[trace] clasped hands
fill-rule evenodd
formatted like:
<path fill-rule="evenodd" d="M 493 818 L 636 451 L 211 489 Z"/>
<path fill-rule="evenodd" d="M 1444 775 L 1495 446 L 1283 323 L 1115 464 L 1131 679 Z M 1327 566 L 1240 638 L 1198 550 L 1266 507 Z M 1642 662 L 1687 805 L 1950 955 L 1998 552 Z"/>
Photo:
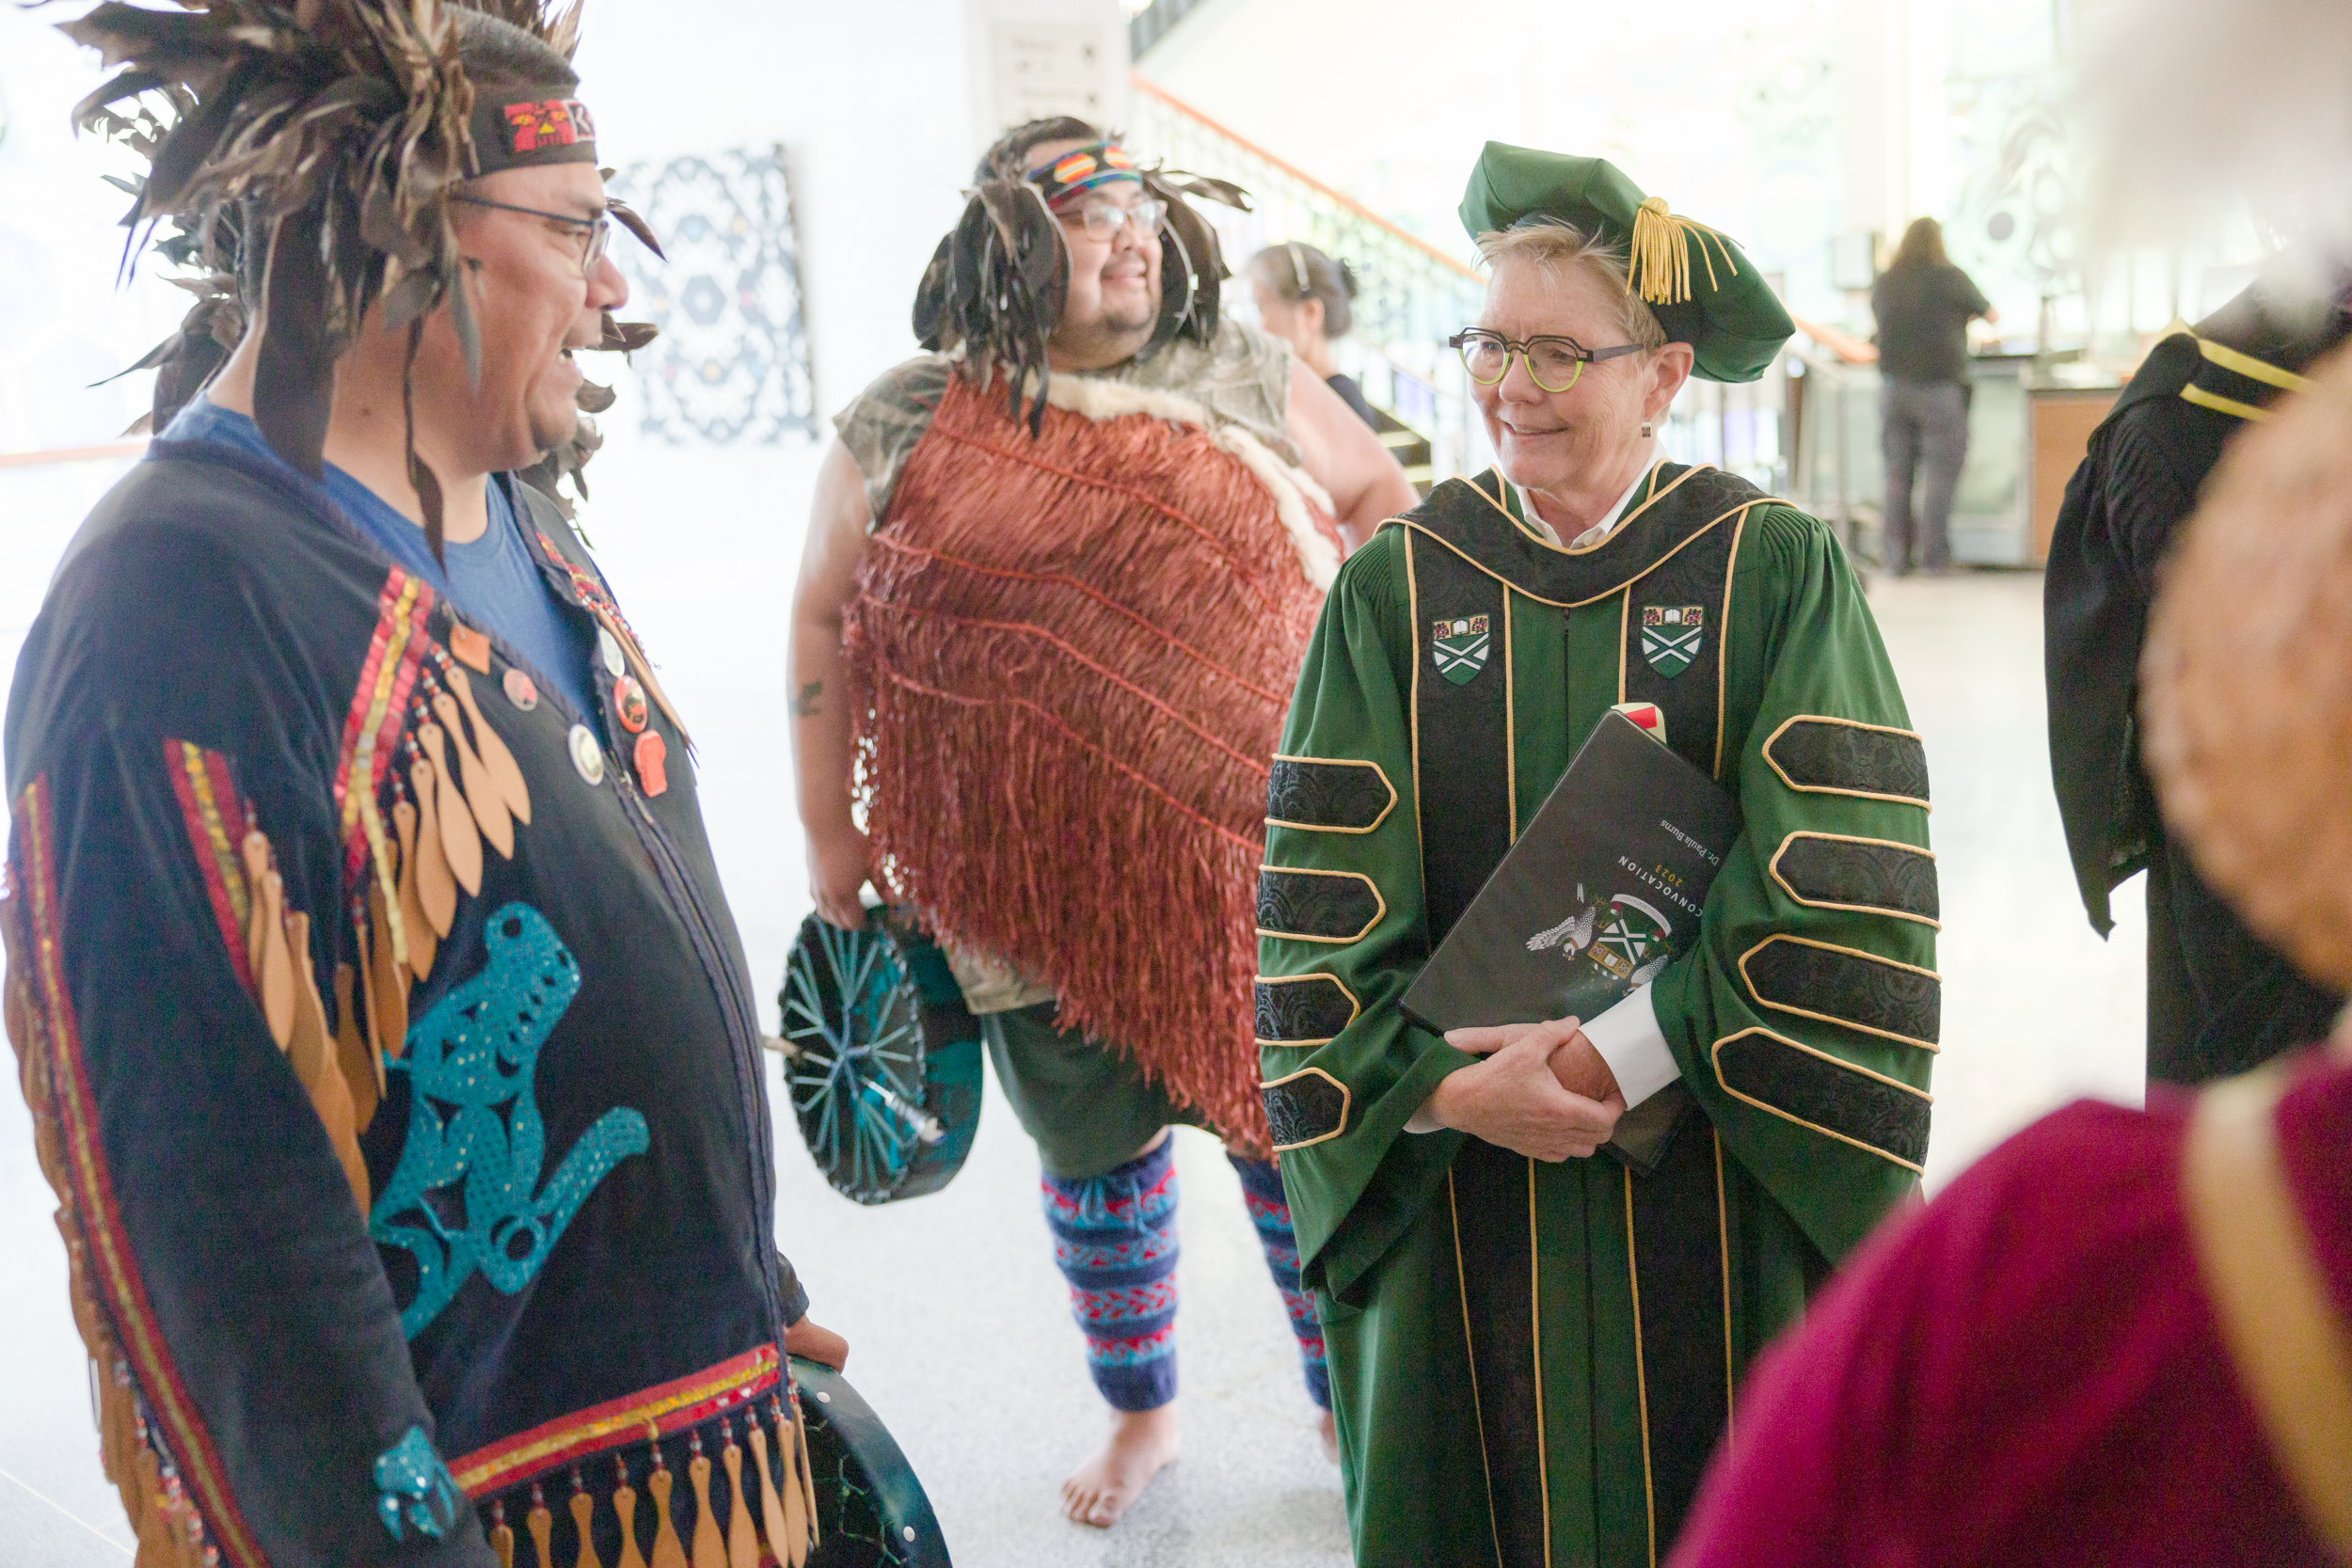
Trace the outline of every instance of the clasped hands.
<path fill-rule="evenodd" d="M 1414 1120 L 1455 1129 L 1518 1153 L 1549 1162 L 1590 1156 L 1607 1141 L 1626 1105 L 1611 1069 L 1581 1029 L 1580 1021 L 1572 1018 L 1538 1022 L 1460 1028 L 1446 1033 L 1447 1044 L 1486 1059 L 1444 1077 Z"/>

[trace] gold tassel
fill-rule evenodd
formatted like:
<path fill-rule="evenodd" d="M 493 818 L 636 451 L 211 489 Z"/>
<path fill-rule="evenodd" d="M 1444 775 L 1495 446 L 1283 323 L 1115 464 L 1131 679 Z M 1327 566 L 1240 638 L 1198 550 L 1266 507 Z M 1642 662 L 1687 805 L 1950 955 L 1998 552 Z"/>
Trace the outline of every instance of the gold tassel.
<path fill-rule="evenodd" d="M 615 1464 L 618 1484 L 613 1495 L 613 1505 L 618 1518 L 622 1544 L 616 1568 L 648 1568 L 637 1543 L 634 1521 L 637 1493 L 630 1484 L 626 1461 L 616 1454 Z"/>
<path fill-rule="evenodd" d="M 578 1548 L 575 1568 L 603 1568 L 593 1547 L 592 1531 L 594 1498 L 585 1489 L 579 1472 L 575 1469 L 573 1474 L 574 1491 L 568 1506 L 575 1522 Z"/>
<path fill-rule="evenodd" d="M 398 898 L 409 972 L 419 983 L 429 977 L 437 945 L 437 938 L 427 920 L 419 891 L 419 808 L 404 799 L 395 803 L 393 810 L 401 860 Z M 397 1055 L 399 1048 L 396 1043 L 389 1048 Z"/>
<path fill-rule="evenodd" d="M 736 1438 L 733 1423 L 730 1418 L 725 1425 L 727 1440 L 722 1455 L 723 1465 L 730 1483 L 731 1502 L 726 1536 L 728 1568 L 758 1568 L 759 1549 L 757 1537 L 743 1487 L 742 1449 Z"/>
<path fill-rule="evenodd" d="M 759 1480 L 763 1522 L 771 1552 L 779 1565 L 790 1565 L 792 1543 L 797 1540 L 805 1547 L 805 1526 L 796 1529 L 775 1484 L 771 1465 L 767 1433 L 755 1410 L 748 1423 L 750 1442 Z"/>
<path fill-rule="evenodd" d="M 710 1501 L 711 1460 L 703 1452 L 699 1431 L 690 1433 L 691 1458 L 689 1473 L 698 1507 L 691 1547 L 691 1568 L 728 1568 L 724 1548 Z"/>
<path fill-rule="evenodd" d="M 533 1544 L 537 1568 L 553 1568 L 550 1554 L 552 1514 L 546 1505 L 540 1484 L 534 1481 L 532 1488 L 532 1507 L 526 1517 L 527 1529 Z"/>
<path fill-rule="evenodd" d="M 380 1094 L 385 1080 L 384 1057 L 387 1051 L 396 1057 L 404 1053 L 407 1021 L 408 968 L 393 951 L 384 933 L 390 923 L 390 911 L 382 886 L 374 885 L 370 893 L 374 936 L 368 1001 L 374 1073 Z"/>
<path fill-rule="evenodd" d="M 648 1477 L 648 1489 L 653 1497 L 657 1515 L 656 1537 L 651 1568 L 689 1568 L 685 1552 L 671 1517 L 670 1501 L 675 1477 L 668 1471 L 658 1442 L 653 1445 L 654 1468 Z"/>
<path fill-rule="evenodd" d="M 468 741 L 465 725 L 455 701 L 446 692 L 436 692 L 431 701 L 432 710 L 439 717 L 442 728 L 458 757 L 460 776 L 469 809 L 485 839 L 505 859 L 512 859 L 514 850 L 513 823 L 501 788 L 494 783 L 488 768 Z"/>
<path fill-rule="evenodd" d="M 1690 242 L 1693 238 L 1712 293 L 1719 286 L 1707 244 L 1711 237 L 1733 276 L 1739 271 L 1720 232 L 1671 213 L 1664 198 L 1650 197 L 1642 202 L 1635 215 L 1629 258 L 1628 289 L 1651 305 L 1686 303 L 1691 297 Z"/>
<path fill-rule="evenodd" d="M 410 779 L 416 795 L 419 818 L 417 852 L 419 900 L 432 930 L 440 938 L 446 938 L 453 924 L 457 890 L 453 873 L 449 863 L 438 816 L 437 777 L 430 763 L 420 754 L 411 767 Z"/>
<path fill-rule="evenodd" d="M 372 1203 L 369 1177 L 357 1145 L 357 1117 L 349 1089 L 334 1060 L 322 1003 L 317 990 L 309 938 L 310 916 L 298 911 L 287 916 L 287 937 L 297 963 L 296 1017 L 286 1056 L 308 1093 L 353 1192 L 361 1216 L 367 1214 Z"/>
<path fill-rule="evenodd" d="M 458 883 L 469 895 L 479 895 L 483 868 L 482 845 L 479 832 L 459 784 L 448 762 L 445 733 L 434 722 L 420 724 L 418 734 L 437 782 L 436 800 L 442 846 L 450 868 Z"/>
<path fill-rule="evenodd" d="M 512 1528 L 506 1523 L 502 1499 L 496 1499 L 492 1505 L 492 1526 L 487 1535 L 501 1568 L 513 1568 L 516 1542 Z"/>

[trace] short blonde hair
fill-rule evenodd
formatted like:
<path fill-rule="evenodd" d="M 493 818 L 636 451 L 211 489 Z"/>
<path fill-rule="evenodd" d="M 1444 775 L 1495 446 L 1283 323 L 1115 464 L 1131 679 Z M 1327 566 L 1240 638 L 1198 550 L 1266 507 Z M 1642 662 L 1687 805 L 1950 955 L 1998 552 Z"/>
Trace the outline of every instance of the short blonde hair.
<path fill-rule="evenodd" d="M 1649 351 L 1664 346 L 1669 340 L 1650 308 L 1630 290 L 1628 256 L 1623 249 L 1606 239 L 1588 235 L 1573 226 L 1554 218 L 1525 219 L 1506 230 L 1488 230 L 1476 236 L 1475 245 L 1490 275 L 1506 261 L 1530 263 L 1556 279 L 1580 268 L 1607 285 L 1607 293 L 1614 301 L 1625 340 Z"/>

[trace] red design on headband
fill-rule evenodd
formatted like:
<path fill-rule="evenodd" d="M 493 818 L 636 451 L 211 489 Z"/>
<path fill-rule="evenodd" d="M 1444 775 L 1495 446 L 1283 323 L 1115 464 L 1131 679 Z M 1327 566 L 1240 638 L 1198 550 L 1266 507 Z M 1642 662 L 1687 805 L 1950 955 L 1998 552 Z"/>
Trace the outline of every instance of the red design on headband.
<path fill-rule="evenodd" d="M 585 104 L 575 99 L 514 103 L 505 106 L 504 115 L 514 132 L 513 150 L 518 154 L 594 139 L 593 122 Z"/>

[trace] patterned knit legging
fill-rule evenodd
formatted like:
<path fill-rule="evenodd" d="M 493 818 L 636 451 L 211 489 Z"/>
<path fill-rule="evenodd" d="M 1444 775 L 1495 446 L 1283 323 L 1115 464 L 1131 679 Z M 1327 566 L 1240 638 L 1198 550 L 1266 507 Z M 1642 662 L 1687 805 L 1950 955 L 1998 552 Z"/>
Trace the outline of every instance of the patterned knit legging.
<path fill-rule="evenodd" d="M 1170 1140 L 1102 1176 L 1077 1180 L 1042 1177 L 1041 1196 L 1057 1263 L 1069 1283 L 1074 1317 L 1087 1340 L 1089 1371 L 1107 1402 L 1121 1411 L 1146 1411 L 1167 1403 L 1176 1396 L 1175 1340 L 1178 1181 Z M 1328 1408 L 1328 1385 L 1322 1331 L 1311 1298 L 1300 1289 L 1298 1253 L 1279 1179 L 1273 1164 L 1228 1154 L 1243 1180 L 1246 1201 L 1300 1349 L 1308 1389 L 1318 1405 Z"/>

